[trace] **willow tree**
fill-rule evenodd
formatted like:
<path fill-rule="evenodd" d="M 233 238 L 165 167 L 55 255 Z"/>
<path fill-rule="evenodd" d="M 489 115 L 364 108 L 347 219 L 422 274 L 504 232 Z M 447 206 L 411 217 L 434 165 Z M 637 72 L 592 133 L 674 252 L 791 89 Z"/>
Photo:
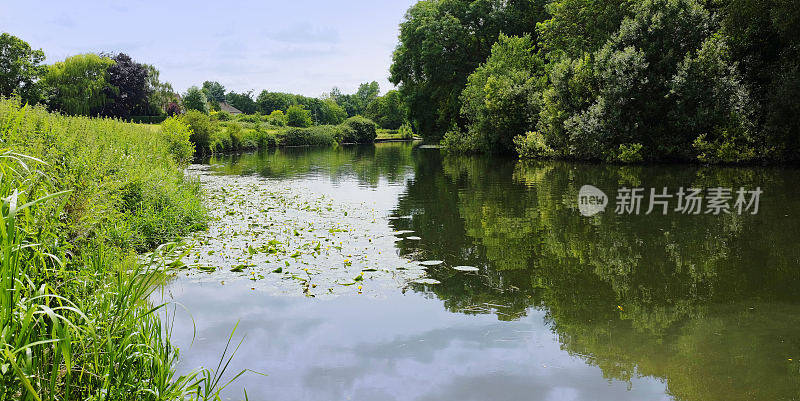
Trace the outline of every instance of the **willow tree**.
<path fill-rule="evenodd" d="M 51 109 L 74 115 L 88 115 L 96 113 L 110 101 L 107 90 L 110 86 L 108 76 L 108 68 L 115 64 L 112 59 L 95 54 L 90 53 L 71 56 L 62 62 L 58 62 L 50 66 L 44 77 L 43 82 L 47 92 L 48 101 Z"/>

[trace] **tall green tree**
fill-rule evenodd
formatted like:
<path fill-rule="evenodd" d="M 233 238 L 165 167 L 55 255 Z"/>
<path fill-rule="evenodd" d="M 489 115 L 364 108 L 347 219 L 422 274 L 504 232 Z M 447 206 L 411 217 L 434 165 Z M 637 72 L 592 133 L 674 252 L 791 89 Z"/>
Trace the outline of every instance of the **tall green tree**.
<path fill-rule="evenodd" d="M 265 90 L 258 95 L 256 100 L 261 114 L 268 115 L 277 110 L 285 111 L 292 105 L 296 104 L 296 100 L 294 95 L 286 93 L 272 92 Z"/>
<path fill-rule="evenodd" d="M 7 33 L 1 33 L 0 38 L 0 96 L 8 97 L 15 93 L 19 95 L 24 102 L 35 103 L 39 101 L 41 96 L 39 80 L 48 69 L 41 64 L 45 58 L 44 52 L 40 49 L 36 50 L 31 48 L 29 44 L 21 39 Z"/>
<path fill-rule="evenodd" d="M 246 114 L 255 114 L 258 110 L 258 106 L 256 102 L 253 98 L 253 91 L 238 93 L 231 91 L 226 94 L 226 102 L 232 106 Z"/>
<path fill-rule="evenodd" d="M 376 122 L 381 128 L 392 129 L 398 129 L 405 121 L 407 113 L 406 109 L 399 92 L 395 90 L 391 90 L 383 96 L 375 98 L 367 107 L 364 114 L 369 118 Z"/>
<path fill-rule="evenodd" d="M 466 84 L 467 77 L 487 58 L 501 31 L 511 36 L 534 32 L 536 22 L 545 20 L 544 0 L 433 0 L 419 2 L 410 8 L 400 26 L 399 43 L 394 51 L 390 81 L 399 87 L 414 123 L 423 135 L 437 138 L 453 125 L 463 121 L 459 118 L 461 108 L 459 97 Z"/>
<path fill-rule="evenodd" d="M 195 86 L 191 86 L 187 91 L 182 98 L 183 107 L 187 110 L 195 110 L 207 114 L 209 110 L 208 107 L 208 101 L 204 92 L 199 88 Z"/>
<path fill-rule="evenodd" d="M 224 86 L 218 82 L 214 81 L 205 81 L 202 85 L 202 90 L 206 96 L 209 102 L 225 102 L 226 98 L 226 92 Z"/>
<path fill-rule="evenodd" d="M 108 76 L 108 68 L 114 65 L 114 60 L 95 54 L 88 53 L 68 57 L 65 61 L 56 63 L 50 66 L 42 81 L 50 108 L 69 114 L 78 115 L 92 115 L 97 114 L 112 100 L 108 96 L 109 81 Z"/>
<path fill-rule="evenodd" d="M 478 150 L 498 152 L 511 152 L 514 148 L 513 138 L 535 128 L 538 117 L 539 101 L 539 93 L 544 83 L 544 63 L 536 54 L 536 48 L 530 36 L 512 37 L 501 35 L 498 42 L 494 45 L 488 60 L 469 76 L 467 85 L 462 94 L 462 112 L 468 123 L 469 145 Z"/>

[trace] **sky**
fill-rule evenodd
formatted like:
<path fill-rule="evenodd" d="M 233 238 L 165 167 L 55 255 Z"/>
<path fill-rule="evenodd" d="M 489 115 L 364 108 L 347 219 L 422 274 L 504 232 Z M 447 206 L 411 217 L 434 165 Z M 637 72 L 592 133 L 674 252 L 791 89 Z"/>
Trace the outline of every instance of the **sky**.
<path fill-rule="evenodd" d="M 346 93 L 354 92 L 361 82 L 378 81 L 383 93 L 393 88 L 388 79 L 392 53 L 397 42 L 398 27 L 407 9 L 417 0 L 326 0 L 240 1 L 128 0 L 124 1 L 16 0 L 0 0 L 0 30 L 19 37 L 35 48 L 44 50 L 48 64 L 63 60 L 70 55 L 91 52 L 125 52 L 138 62 L 154 64 L 161 71 L 161 80 L 171 82 L 176 91 L 182 92 L 192 85 L 200 86 L 205 80 L 218 81 L 228 89 L 239 92 L 253 89 L 256 94 L 262 90 L 289 92 L 318 97 L 336 85 Z"/>

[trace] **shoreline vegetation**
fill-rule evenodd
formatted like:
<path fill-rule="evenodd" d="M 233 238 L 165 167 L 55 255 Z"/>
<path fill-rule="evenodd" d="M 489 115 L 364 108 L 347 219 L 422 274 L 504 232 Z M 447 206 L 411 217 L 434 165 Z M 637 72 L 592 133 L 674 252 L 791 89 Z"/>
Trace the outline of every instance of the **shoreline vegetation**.
<path fill-rule="evenodd" d="M 179 377 L 174 369 L 179 353 L 170 343 L 166 305 L 153 305 L 148 298 L 165 277 L 164 262 L 152 267 L 137 260 L 138 253 L 159 247 L 158 255 L 170 256 L 170 247 L 159 246 L 206 227 L 207 214 L 201 202 L 200 184 L 183 176 L 183 170 L 194 152 L 187 127 L 175 119 L 169 119 L 157 130 L 112 119 L 73 117 L 48 112 L 44 107 L 23 105 L 19 98 L 0 99 L 0 193 L 3 221 L 0 229 L 3 260 L 0 285 L 0 399 L 27 400 L 186 400 L 212 400 L 225 385 L 220 380 L 223 370 L 200 369 Z"/>
<path fill-rule="evenodd" d="M 398 86 L 412 125 L 429 139 L 441 141 L 445 150 L 452 153 L 515 153 L 524 158 L 552 158 L 623 163 L 682 161 L 709 163 L 797 163 L 800 159 L 800 17 L 796 2 L 776 0 L 573 0 L 501 2 L 489 0 L 441 0 L 418 2 L 409 9 L 400 27 L 399 43 L 394 53 L 390 81 Z"/>

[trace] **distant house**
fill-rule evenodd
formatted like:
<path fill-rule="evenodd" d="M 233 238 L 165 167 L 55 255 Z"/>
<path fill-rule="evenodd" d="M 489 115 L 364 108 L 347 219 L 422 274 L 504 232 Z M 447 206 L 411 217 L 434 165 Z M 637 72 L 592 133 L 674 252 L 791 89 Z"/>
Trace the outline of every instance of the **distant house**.
<path fill-rule="evenodd" d="M 229 104 L 226 102 L 219 102 L 220 110 L 228 113 L 232 115 L 242 114 L 242 112 Z"/>

